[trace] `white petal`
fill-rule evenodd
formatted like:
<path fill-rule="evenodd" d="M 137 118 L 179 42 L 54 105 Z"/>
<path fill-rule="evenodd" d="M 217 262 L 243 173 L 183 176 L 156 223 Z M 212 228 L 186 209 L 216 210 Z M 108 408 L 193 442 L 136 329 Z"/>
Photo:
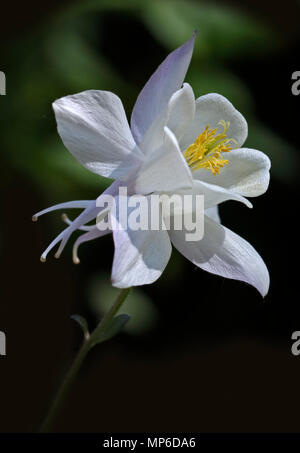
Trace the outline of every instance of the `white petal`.
<path fill-rule="evenodd" d="M 166 266 L 170 258 L 172 249 L 167 230 L 146 230 L 133 231 L 128 227 L 124 230 L 119 223 L 118 228 L 114 229 L 113 234 L 115 249 L 112 272 L 112 282 L 113 286 L 121 288 L 151 284 L 159 278 Z"/>
<path fill-rule="evenodd" d="M 207 208 L 205 211 L 205 215 L 206 215 L 213 220 L 218 223 L 221 223 L 220 215 L 219 214 L 219 210 L 218 206 L 212 206 L 214 207 Z"/>
<path fill-rule="evenodd" d="M 231 190 L 241 195 L 252 197 L 258 196 L 264 193 L 268 188 L 270 177 L 269 171 L 271 166 L 269 158 L 263 153 L 257 150 L 245 148 L 233 150 L 226 154 L 226 158 L 230 162 L 221 169 L 220 174 L 215 177 L 209 171 L 201 170 L 194 172 L 193 176 L 196 178 L 209 183 L 215 183 L 229 190 Z"/>
<path fill-rule="evenodd" d="M 169 102 L 168 107 L 168 120 L 167 125 L 170 130 L 174 133 L 178 141 L 180 140 L 190 126 L 194 119 L 196 106 L 195 103 L 195 99 L 193 91 L 189 84 L 185 83 L 183 88 L 174 93 Z"/>
<path fill-rule="evenodd" d="M 170 237 L 175 247 L 188 259 L 196 265 L 204 270 L 227 278 L 239 280 L 249 283 L 257 289 L 263 297 L 267 294 L 269 287 L 269 274 L 266 266 L 262 259 L 252 246 L 246 241 L 236 234 L 206 216 L 205 218 L 204 237 L 200 242 L 189 242 L 185 241 L 185 231 L 170 231 Z"/>
<path fill-rule="evenodd" d="M 232 200 L 239 201 L 245 204 L 247 207 L 252 208 L 251 202 L 242 196 L 238 194 L 233 191 L 214 184 L 210 184 L 199 180 L 193 180 L 193 193 L 195 194 L 204 195 L 204 205 L 206 209 L 219 204 L 225 201 Z M 214 177 L 216 181 L 218 176 Z"/>
<path fill-rule="evenodd" d="M 194 120 L 189 129 L 180 141 L 180 145 L 183 151 L 201 134 L 208 124 L 211 128 L 218 128 L 219 133 L 223 131 L 223 127 L 219 123 L 220 120 L 230 121 L 230 126 L 227 132 L 227 136 L 234 139 L 238 142 L 238 146 L 241 147 L 247 138 L 248 130 L 247 123 L 243 116 L 234 107 L 226 98 L 218 94 L 211 93 L 200 97 L 196 101 L 196 110 Z"/>
<path fill-rule="evenodd" d="M 174 191 L 186 188 L 192 187 L 192 176 L 189 168 L 181 152 L 175 135 L 165 126 L 164 131 L 165 132 L 163 145 L 154 152 L 149 157 L 148 161 L 141 167 L 132 184 L 132 189 L 135 193 L 142 194 L 148 194 L 153 192 L 166 191 Z"/>
<path fill-rule="evenodd" d="M 182 86 L 191 58 L 193 50 L 195 37 L 195 32 L 192 37 L 183 45 L 171 53 L 161 64 L 150 78 L 140 93 L 134 106 L 131 118 L 131 126 L 132 132 L 137 144 L 141 142 L 144 135 L 153 122 L 164 110 L 172 94 Z"/>
<path fill-rule="evenodd" d="M 138 149 L 132 136 L 121 100 L 115 94 L 105 91 L 91 90 L 56 100 L 53 104 L 58 130 L 64 144 L 78 161 L 91 171 L 102 176 L 118 179 L 125 179 L 136 167 L 142 158 L 142 154 Z"/>
<path fill-rule="evenodd" d="M 193 91 L 189 84 L 185 83 L 183 87 L 176 91 L 171 97 L 163 112 L 157 116 L 145 134 L 139 146 L 146 158 L 151 158 L 151 154 L 158 148 L 162 146 L 164 138 L 164 127 L 167 126 L 175 135 L 178 140 L 188 128 L 193 120 L 195 113 L 195 100 Z"/>

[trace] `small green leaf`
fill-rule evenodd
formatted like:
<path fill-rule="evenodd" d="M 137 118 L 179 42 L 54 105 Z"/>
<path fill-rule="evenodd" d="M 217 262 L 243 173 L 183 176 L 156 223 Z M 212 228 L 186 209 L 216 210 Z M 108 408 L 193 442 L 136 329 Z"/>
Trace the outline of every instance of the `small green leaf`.
<path fill-rule="evenodd" d="M 85 338 L 86 340 L 89 338 L 90 334 L 88 328 L 88 324 L 85 318 L 79 315 L 75 315 L 77 314 L 73 315 L 72 314 L 71 319 L 72 319 L 78 323 L 82 330 Z"/>
<path fill-rule="evenodd" d="M 102 331 L 99 335 L 93 335 L 93 346 L 97 344 L 108 340 L 112 338 L 118 334 L 129 320 L 130 316 L 126 314 L 120 314 L 112 319 L 110 323 L 103 333 Z"/>

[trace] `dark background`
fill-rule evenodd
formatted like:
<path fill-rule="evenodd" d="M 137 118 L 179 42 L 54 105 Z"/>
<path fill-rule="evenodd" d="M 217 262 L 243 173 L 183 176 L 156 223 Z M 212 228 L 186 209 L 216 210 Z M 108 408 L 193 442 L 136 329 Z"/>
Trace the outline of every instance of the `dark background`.
<path fill-rule="evenodd" d="M 291 354 L 292 332 L 300 329 L 300 306 L 298 294 L 298 226 L 299 112 L 300 98 L 291 94 L 291 74 L 299 69 L 299 10 L 297 2 L 285 2 L 284 6 L 273 2 L 244 1 L 237 10 L 235 2 L 216 2 L 207 8 L 201 2 L 146 2 L 128 1 L 99 2 L 9 3 L 0 30 L 0 68 L 7 76 L 7 96 L 0 96 L 1 192 L 1 277 L 0 328 L 7 336 L 7 355 L 0 358 L 1 405 L 0 432 L 31 432 L 36 430 L 47 409 L 60 378 L 80 345 L 81 335 L 70 315 L 76 313 L 86 316 L 91 327 L 95 326 L 105 298 L 111 298 L 107 286 L 113 253 L 112 239 L 107 237 L 82 247 L 80 267 L 72 265 L 70 245 L 58 262 L 51 257 L 42 266 L 39 255 L 62 227 L 59 213 L 49 215 L 35 224 L 30 223 L 32 214 L 49 205 L 71 199 L 95 199 L 108 183 L 79 166 L 65 150 L 57 134 L 51 104 L 56 98 L 90 88 L 112 90 L 120 96 L 129 115 L 137 94 L 155 68 L 168 53 L 187 39 L 194 28 L 198 29 L 198 41 L 187 79 L 192 84 L 196 97 L 211 90 L 226 95 L 241 111 L 249 122 L 249 138 L 245 145 L 264 151 L 272 160 L 271 184 L 267 194 L 253 200 L 253 211 L 230 201 L 220 207 L 222 222 L 249 241 L 263 257 L 270 271 L 271 288 L 264 302 L 253 287 L 204 273 L 174 251 L 166 271 L 155 284 L 134 290 L 129 310 L 135 320 L 134 327 L 91 352 L 54 427 L 57 432 L 153 432 L 298 432 L 300 358 Z M 180 25 L 178 10 L 189 11 L 190 4 L 196 10 Z"/>

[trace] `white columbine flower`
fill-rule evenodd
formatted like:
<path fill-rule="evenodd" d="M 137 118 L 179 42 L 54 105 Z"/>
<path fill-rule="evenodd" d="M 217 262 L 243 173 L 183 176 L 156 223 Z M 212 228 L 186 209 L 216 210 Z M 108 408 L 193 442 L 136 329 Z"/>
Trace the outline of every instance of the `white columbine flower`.
<path fill-rule="evenodd" d="M 205 209 L 204 238 L 197 242 L 187 242 L 184 230 L 135 231 L 118 229 L 113 232 L 115 250 L 112 271 L 112 285 L 121 288 L 152 283 L 161 275 L 169 260 L 171 253 L 171 243 L 187 258 L 200 268 L 223 277 L 245 281 L 257 288 L 264 297 L 269 289 L 269 274 L 263 260 L 249 243 L 233 232 L 221 225 L 217 205 L 227 200 L 237 200 L 251 208 L 251 204 L 245 197 L 259 196 L 266 191 L 269 181 L 270 161 L 266 155 L 254 149 L 242 148 L 247 136 L 247 124 L 244 118 L 227 99 L 218 94 L 208 94 L 195 99 L 191 86 L 183 82 L 191 59 L 195 34 L 185 44 L 170 54 L 157 69 L 139 94 L 133 110 L 129 127 L 121 100 L 111 92 L 92 90 L 59 99 L 53 105 L 59 133 L 65 146 L 86 168 L 95 173 L 116 180 L 104 193 L 117 196 L 120 185 L 128 187 L 128 195 L 160 193 L 176 194 L 189 193 L 204 195 Z M 59 204 L 36 214 L 33 219 L 52 210 L 70 208 L 83 208 L 82 212 L 72 223 L 65 215 L 65 221 L 70 224 L 56 238 L 41 256 L 42 262 L 55 244 L 60 244 L 55 257 L 60 255 L 71 234 L 76 230 L 86 231 L 75 242 L 73 251 L 74 261 L 79 262 L 77 255 L 78 246 L 82 243 L 101 236 L 107 233 L 86 224 L 96 218 L 100 211 L 95 201 L 82 200 Z"/>

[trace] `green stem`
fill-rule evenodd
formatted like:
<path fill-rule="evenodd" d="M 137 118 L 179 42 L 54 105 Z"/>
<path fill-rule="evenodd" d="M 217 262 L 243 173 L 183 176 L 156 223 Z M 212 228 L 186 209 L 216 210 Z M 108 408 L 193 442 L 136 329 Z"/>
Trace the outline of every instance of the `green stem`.
<path fill-rule="evenodd" d="M 72 385 L 84 360 L 90 350 L 96 343 L 95 339 L 98 338 L 101 333 L 104 333 L 106 328 L 118 311 L 128 295 L 131 288 L 127 288 L 122 290 L 109 310 L 95 329 L 85 340 L 64 379 L 54 399 L 46 417 L 40 428 L 40 432 L 49 432 L 53 422 L 55 419 Z"/>

